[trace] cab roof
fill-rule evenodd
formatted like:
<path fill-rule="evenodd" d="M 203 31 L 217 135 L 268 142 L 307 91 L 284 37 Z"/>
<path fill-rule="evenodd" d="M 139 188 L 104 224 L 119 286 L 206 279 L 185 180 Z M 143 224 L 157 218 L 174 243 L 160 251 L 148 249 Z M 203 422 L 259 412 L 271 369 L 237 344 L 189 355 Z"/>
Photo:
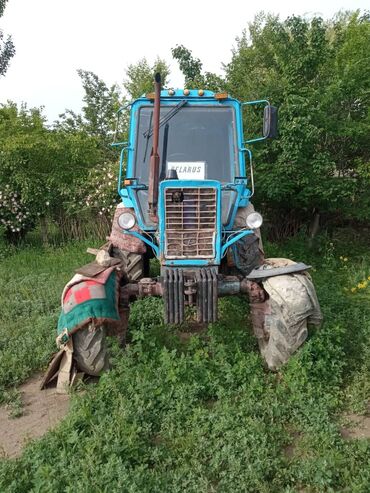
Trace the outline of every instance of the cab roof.
<path fill-rule="evenodd" d="M 225 92 L 214 92 L 209 90 L 197 89 L 176 89 L 170 88 L 168 89 L 162 89 L 160 95 L 161 99 L 166 99 L 166 100 L 182 98 L 189 99 L 200 99 L 204 98 L 219 99 L 233 99 Z M 141 95 L 140 99 L 147 99 L 154 100 L 154 92 Z"/>

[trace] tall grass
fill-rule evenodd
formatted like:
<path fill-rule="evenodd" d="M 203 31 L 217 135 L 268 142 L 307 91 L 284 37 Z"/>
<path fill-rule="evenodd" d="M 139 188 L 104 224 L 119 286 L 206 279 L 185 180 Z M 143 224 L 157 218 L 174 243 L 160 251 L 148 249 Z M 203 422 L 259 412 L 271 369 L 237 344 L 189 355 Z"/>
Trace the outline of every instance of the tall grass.
<path fill-rule="evenodd" d="M 310 335 L 309 340 L 280 372 L 272 373 L 265 370 L 249 328 L 247 303 L 239 297 L 220 300 L 220 320 L 205 332 L 185 339 L 178 336 L 176 329 L 162 324 L 162 300 L 152 298 L 144 299 L 133 306 L 130 321 L 130 343 L 124 354 L 114 343 L 111 350 L 115 369 L 103 376 L 97 385 L 87 387 L 85 394 L 74 394 L 71 412 L 62 424 L 39 441 L 27 446 L 21 459 L 0 461 L 0 491 L 105 492 L 293 492 L 368 492 L 370 481 L 370 444 L 365 440 L 345 441 L 340 434 L 341 414 L 345 411 L 365 412 L 369 397 L 370 309 L 370 287 L 353 294 L 343 289 L 370 273 L 370 256 L 365 242 L 351 245 L 351 253 L 347 242 L 323 236 L 312 250 L 307 252 L 306 239 L 295 239 L 282 245 L 265 245 L 270 256 L 286 256 L 309 263 L 325 317 L 324 326 Z M 74 267 L 85 260 L 83 243 L 57 250 L 17 251 L 0 266 L 2 274 L 16 262 L 18 272 L 26 282 L 23 289 L 21 279 L 2 284 L 2 298 L 14 298 L 13 309 L 20 302 L 14 330 L 5 323 L 1 325 L 2 342 L 13 332 L 15 348 L 24 334 L 30 334 L 26 344 L 33 344 L 34 323 L 28 323 L 27 318 L 38 320 L 37 331 L 44 332 L 45 345 L 36 360 L 25 362 L 27 346 L 11 360 L 11 352 L 5 347 L 7 375 L 3 380 L 3 386 L 19 381 L 44 361 L 53 344 L 53 336 L 47 335 L 57 314 L 60 289 Z M 44 280 L 36 293 L 31 286 L 39 276 Z M 13 311 L 9 306 L 5 320 L 9 320 Z M 346 263 L 339 258 L 347 255 Z M 19 289 L 24 294 L 16 298 Z"/>

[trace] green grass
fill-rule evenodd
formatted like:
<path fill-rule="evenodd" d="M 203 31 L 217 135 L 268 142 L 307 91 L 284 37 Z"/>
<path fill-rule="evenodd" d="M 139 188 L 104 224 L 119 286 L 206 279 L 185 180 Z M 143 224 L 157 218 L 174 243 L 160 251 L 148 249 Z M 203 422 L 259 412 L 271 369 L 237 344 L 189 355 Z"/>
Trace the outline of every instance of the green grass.
<path fill-rule="evenodd" d="M 267 245 L 269 256 L 285 256 L 310 263 L 315 269 L 312 273 L 325 318 L 324 326 L 312 334 L 304 346 L 278 374 L 265 371 L 254 339 L 248 329 L 248 306 L 244 300 L 237 298 L 222 299 L 220 303 L 220 321 L 203 334 L 191 337 L 187 343 L 179 339 L 174 328 L 164 327 L 161 315 L 162 305 L 160 299 L 146 299 L 134 305 L 131 316 L 131 343 L 123 356 L 116 344 L 112 345 L 114 369 L 103 376 L 96 386 L 88 386 L 85 393 L 73 395 L 71 411 L 61 425 L 41 439 L 29 445 L 20 459 L 0 461 L 0 492 L 7 492 L 223 492 L 349 492 L 368 492 L 370 481 L 370 444 L 365 440 L 343 440 L 340 433 L 341 416 L 344 411 L 365 412 L 369 397 L 370 324 L 370 287 L 352 293 L 344 291 L 370 274 L 370 258 L 366 241 L 347 243 L 341 239 L 321 237 L 310 252 L 304 239 L 295 239 L 281 246 Z M 1 264 L 1 305 L 8 303 L 1 325 L 1 385 L 6 386 L 21 382 L 32 370 L 42 367 L 53 348 L 53 330 L 58 312 L 60 290 L 74 268 L 85 261 L 85 243 L 39 253 L 35 250 L 16 251 Z M 294 445 L 293 453 L 286 453 L 289 445 Z M 344 255 L 350 258 L 346 263 L 339 259 Z M 3 280 L 6 273 L 10 283 Z"/>
<path fill-rule="evenodd" d="M 91 256 L 85 253 L 88 243 L 72 243 L 65 247 L 51 248 L 47 249 L 36 246 L 20 249 L 0 247 L 0 355 L 1 359 L 0 370 L 0 402 L 4 400 L 4 388 L 19 384 L 35 370 L 42 368 L 47 362 L 51 354 L 55 349 L 55 327 L 60 309 L 60 296 L 64 285 L 71 278 L 74 269 L 91 260 Z"/>

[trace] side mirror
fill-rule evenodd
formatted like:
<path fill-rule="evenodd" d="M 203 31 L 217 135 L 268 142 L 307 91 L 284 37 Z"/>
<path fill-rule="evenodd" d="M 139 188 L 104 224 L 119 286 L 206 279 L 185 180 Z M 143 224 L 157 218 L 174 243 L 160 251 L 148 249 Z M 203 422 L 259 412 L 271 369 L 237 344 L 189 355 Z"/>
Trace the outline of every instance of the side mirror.
<path fill-rule="evenodd" d="M 277 130 L 278 122 L 278 108 L 270 105 L 266 105 L 264 109 L 263 124 L 263 134 L 264 138 L 277 138 L 278 134 L 278 128 Z"/>

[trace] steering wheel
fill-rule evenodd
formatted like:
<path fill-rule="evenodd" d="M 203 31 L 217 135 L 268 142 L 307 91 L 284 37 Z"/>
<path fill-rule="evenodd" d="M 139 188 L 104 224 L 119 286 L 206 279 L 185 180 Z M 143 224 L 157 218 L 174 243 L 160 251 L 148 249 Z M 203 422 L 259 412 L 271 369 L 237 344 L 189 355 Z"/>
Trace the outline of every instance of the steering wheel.
<path fill-rule="evenodd" d="M 181 158 L 184 162 L 188 162 L 188 158 L 186 154 L 184 153 L 178 152 L 180 153 L 173 153 L 167 156 L 167 161 L 172 161 Z M 179 162 L 181 162 L 180 160 Z"/>

